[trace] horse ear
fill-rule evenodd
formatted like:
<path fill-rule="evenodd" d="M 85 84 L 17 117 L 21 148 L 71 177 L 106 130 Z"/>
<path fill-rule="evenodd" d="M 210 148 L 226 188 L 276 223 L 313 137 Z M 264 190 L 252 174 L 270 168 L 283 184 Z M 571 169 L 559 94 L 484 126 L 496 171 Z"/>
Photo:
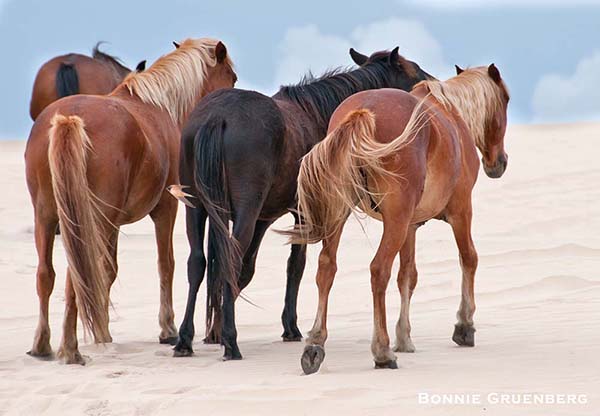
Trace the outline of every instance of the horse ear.
<path fill-rule="evenodd" d="M 177 50 L 180 46 L 180 44 L 174 41 L 173 40 L 173 44 Z"/>
<path fill-rule="evenodd" d="M 460 75 L 463 71 L 464 73 L 464 69 L 463 69 L 457 65 L 455 65 L 456 73 L 456 75 Z"/>
<path fill-rule="evenodd" d="M 491 78 L 497 83 L 500 83 L 502 79 L 499 71 L 493 62 L 488 68 L 488 73 Z"/>
<path fill-rule="evenodd" d="M 141 72 L 145 70 L 146 66 L 146 60 L 141 60 L 137 65 L 135 69 L 137 72 Z"/>
<path fill-rule="evenodd" d="M 388 57 L 388 62 L 393 65 L 397 65 L 399 60 L 399 48 L 397 45 L 391 52 Z"/>
<path fill-rule="evenodd" d="M 216 44 L 215 51 L 215 55 L 218 63 L 223 63 L 227 55 L 227 50 L 224 44 L 220 41 Z"/>
<path fill-rule="evenodd" d="M 357 65 L 361 66 L 367 62 L 368 61 L 368 57 L 358 52 L 352 48 L 350 48 L 349 52 L 352 59 Z"/>

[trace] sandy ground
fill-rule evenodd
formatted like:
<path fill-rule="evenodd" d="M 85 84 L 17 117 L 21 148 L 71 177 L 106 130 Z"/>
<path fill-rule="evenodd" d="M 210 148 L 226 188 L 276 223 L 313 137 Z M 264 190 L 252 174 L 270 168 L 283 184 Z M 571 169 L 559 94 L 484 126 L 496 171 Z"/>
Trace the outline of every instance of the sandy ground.
<path fill-rule="evenodd" d="M 298 363 L 304 343 L 281 343 L 280 314 L 284 296 L 286 247 L 281 237 L 269 232 L 259 256 L 256 277 L 245 293 L 259 308 L 243 302 L 237 304 L 239 342 L 245 360 L 238 362 L 222 362 L 220 347 L 203 345 L 198 336 L 195 357 L 172 359 L 170 347 L 158 344 L 158 283 L 154 239 L 149 220 L 124 228 L 119 245 L 120 273 L 112 295 L 115 308 L 110 319 L 114 343 L 103 347 L 82 343 L 81 351 L 91 359 L 86 367 L 39 361 L 24 354 L 31 346 L 37 319 L 38 300 L 35 291 L 36 256 L 32 232 L 32 210 L 24 181 L 23 142 L 0 142 L 1 185 L 0 216 L 0 414 L 15 415 L 58 414 L 62 415 L 281 414 L 376 414 L 599 415 L 600 407 L 600 167 L 598 162 L 600 125 L 519 126 L 509 129 L 506 148 L 511 158 L 506 176 L 496 181 L 481 175 L 474 194 L 474 238 L 481 258 L 477 276 L 476 348 L 458 348 L 451 340 L 455 311 L 459 303 L 460 279 L 457 251 L 448 225 L 433 220 L 418 231 L 417 258 L 420 275 L 411 313 L 416 354 L 399 354 L 399 370 L 373 370 L 370 349 L 372 315 L 368 268 L 380 235 L 380 223 L 366 222 L 366 237 L 355 220 L 347 227 L 341 247 L 338 276 L 331 295 L 327 357 L 319 374 L 304 376 Z M 305 333 L 310 328 L 316 308 L 315 266 L 319 247 L 312 246 L 299 300 L 299 326 Z M 584 394 L 588 404 L 524 405 L 494 403 L 494 393 Z M 65 262 L 62 244 L 55 245 L 57 280 L 50 306 L 53 349 L 57 349 L 61 334 Z M 176 226 L 175 244 L 177 263 L 175 282 L 176 322 L 180 324 L 186 295 L 185 261 L 188 252 L 181 215 Z M 419 394 L 431 394 L 481 395 L 481 404 L 461 405 L 419 404 Z M 388 289 L 388 324 L 391 332 L 399 311 L 399 295 L 393 282 Z M 203 306 L 197 312 L 198 332 L 203 333 Z M 290 218 L 277 224 L 287 227 Z"/>

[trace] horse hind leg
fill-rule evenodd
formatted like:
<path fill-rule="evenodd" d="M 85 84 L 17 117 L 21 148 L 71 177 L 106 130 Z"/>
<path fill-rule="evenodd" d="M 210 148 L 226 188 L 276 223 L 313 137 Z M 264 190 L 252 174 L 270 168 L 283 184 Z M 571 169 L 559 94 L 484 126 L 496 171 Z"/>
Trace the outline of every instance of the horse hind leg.
<path fill-rule="evenodd" d="M 244 257 L 246 259 L 253 239 L 254 239 L 259 212 L 259 208 L 246 208 L 238 211 L 233 222 L 233 237 L 238 243 L 242 258 L 238 259 L 239 264 L 234 264 L 234 270 L 240 271 L 237 277 L 240 290 L 242 286 L 241 275 L 243 268 Z M 223 361 L 243 359 L 237 343 L 237 331 L 235 321 L 235 298 L 232 293 L 230 285 L 224 284 L 223 292 L 222 325 L 222 343 L 224 347 Z M 259 233 L 264 235 L 267 227 Z M 250 283 L 248 277 L 246 283 Z M 258 241 L 256 249 L 260 242 Z"/>
<path fill-rule="evenodd" d="M 174 322 L 174 316 L 172 296 L 172 289 L 174 269 L 173 238 L 173 232 L 177 211 L 177 201 L 165 192 L 159 204 L 150 214 L 151 218 L 154 222 L 158 256 L 158 265 L 160 280 L 160 299 L 159 322 L 161 329 L 158 341 L 162 344 L 166 344 L 175 345 L 178 340 L 178 334 Z"/>
<path fill-rule="evenodd" d="M 254 233 L 252 240 L 244 257 L 242 268 L 240 273 L 239 286 L 240 290 L 243 290 L 251 281 L 255 273 L 255 267 L 259 248 L 265 234 L 268 229 L 273 222 L 274 221 L 264 221 L 258 220 L 255 226 Z"/>
<path fill-rule="evenodd" d="M 399 319 L 396 326 L 396 339 L 394 351 L 399 352 L 407 352 L 411 353 L 416 351 L 410 335 L 411 329 L 409 313 L 411 297 L 416 286 L 418 274 L 415 262 L 415 252 L 416 226 L 410 226 L 408 230 L 405 242 L 400 251 L 400 258 L 401 262 L 397 282 L 401 297 L 401 307 Z"/>
<path fill-rule="evenodd" d="M 393 194 L 389 194 L 387 199 L 381 207 L 384 225 L 383 235 L 376 254 L 370 266 L 371 276 L 371 284 L 373 297 L 374 331 L 371 345 L 371 349 L 375 363 L 375 368 L 397 368 L 396 358 L 389 346 L 389 337 L 387 329 L 385 298 L 386 290 L 391 275 L 391 271 L 394 259 L 404 244 L 409 226 L 409 222 L 413 212 L 409 208 L 410 199 L 405 194 L 401 198 L 394 198 Z"/>
<path fill-rule="evenodd" d="M 302 341 L 302 334 L 297 326 L 297 300 L 300 283 L 304 272 L 306 261 L 306 245 L 294 244 L 293 243 L 287 265 L 287 278 L 284 310 L 281 317 L 284 330 L 282 337 L 284 342 Z M 299 218 L 297 214 L 294 214 L 295 224 L 299 224 Z"/>
<path fill-rule="evenodd" d="M 193 353 L 192 342 L 195 334 L 194 319 L 195 307 L 199 288 L 204 278 L 207 264 L 203 246 L 207 214 L 203 206 L 195 208 L 186 207 L 186 227 L 188 239 L 190 246 L 190 252 L 187 263 L 187 272 L 189 288 L 185 314 L 179 330 L 179 338 L 177 344 L 174 349 L 174 357 L 180 357 L 191 356 Z"/>
<path fill-rule="evenodd" d="M 77 331 L 77 316 L 78 312 L 77 308 L 76 297 L 72 282 L 70 269 L 68 267 L 65 291 L 65 313 L 63 323 L 63 334 L 60 347 L 57 354 L 58 358 L 66 364 L 75 364 L 86 365 L 86 358 L 82 356 L 78 348 Z M 106 277 L 109 283 L 106 288 L 110 295 L 110 287 L 116 278 L 117 272 L 117 262 L 116 264 L 118 230 L 107 227 L 103 232 L 105 236 L 104 240 L 109 245 L 108 250 L 112 260 L 114 267 L 107 264 L 107 272 Z M 108 343 L 113 342 L 107 327 L 106 329 L 107 338 L 96 338 L 95 343 Z M 103 311 L 108 315 L 109 313 L 109 296 L 107 296 Z M 108 318 L 106 321 L 108 326 Z"/>
<path fill-rule="evenodd" d="M 337 252 L 343 228 L 343 226 L 332 236 L 323 240 L 323 245 L 320 253 L 316 278 L 318 289 L 318 307 L 313 326 L 309 332 L 308 336 L 301 360 L 301 365 L 305 374 L 312 374 L 318 371 L 325 357 L 324 345 L 328 335 L 327 328 L 327 318 L 328 298 L 337 270 Z"/>
<path fill-rule="evenodd" d="M 255 273 L 255 268 L 257 256 L 263 237 L 273 221 L 264 221 L 258 220 L 255 226 L 254 233 L 252 240 L 244 257 L 239 279 L 239 289 L 242 290 L 250 283 Z M 211 328 L 207 331 L 207 335 L 204 341 L 207 344 L 216 344 L 221 342 L 221 340 L 216 334 L 215 325 L 221 325 L 220 318 L 214 320 Z"/>
<path fill-rule="evenodd" d="M 52 262 L 52 255 L 55 231 L 58 223 L 58 219 L 43 218 L 38 211 L 35 215 L 35 238 L 36 248 L 38 255 L 37 282 L 37 292 L 39 299 L 39 315 L 38 324 L 34 338 L 32 349 L 28 353 L 29 355 L 44 359 L 52 358 L 52 350 L 50 344 L 49 309 L 49 299 L 54 287 L 55 273 Z"/>
<path fill-rule="evenodd" d="M 449 223 L 451 224 L 460 255 L 460 262 L 462 271 L 461 300 L 457 315 L 457 321 L 452 338 L 455 343 L 461 346 L 474 346 L 475 342 L 474 337 L 475 330 L 473 322 L 473 316 L 476 308 L 474 296 L 474 280 L 478 262 L 478 257 L 473 242 L 471 234 L 471 223 L 472 215 L 470 207 L 464 210 L 455 215 L 449 217 Z"/>
<path fill-rule="evenodd" d="M 72 283 L 70 274 L 70 270 L 67 270 L 67 277 L 65 291 L 65 314 L 63 324 L 63 334 L 60 347 L 57 354 L 58 358 L 66 364 L 78 364 L 85 365 L 86 362 L 84 358 L 80 353 L 78 349 L 78 343 L 76 331 L 77 321 L 77 310 L 75 294 Z"/>
<path fill-rule="evenodd" d="M 118 270 L 117 255 L 118 236 L 119 230 L 112 228 L 105 233 L 109 236 L 107 240 L 109 247 L 109 253 L 113 264 L 106 264 L 107 281 L 108 279 L 106 302 L 104 306 L 104 311 L 106 315 L 106 319 L 105 321 L 107 325 L 109 324 L 110 292 L 112 285 L 116 279 Z M 113 341 L 108 325 L 104 332 L 108 336 L 105 338 L 95 338 L 95 343 L 112 343 Z"/>

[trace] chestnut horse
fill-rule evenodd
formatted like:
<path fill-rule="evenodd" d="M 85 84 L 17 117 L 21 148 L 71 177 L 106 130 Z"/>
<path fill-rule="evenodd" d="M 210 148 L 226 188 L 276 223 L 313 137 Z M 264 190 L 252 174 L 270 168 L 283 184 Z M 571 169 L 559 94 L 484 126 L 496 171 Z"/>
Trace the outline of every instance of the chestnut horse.
<path fill-rule="evenodd" d="M 175 356 L 191 356 L 194 331 L 194 313 L 197 293 L 207 265 L 208 300 L 207 317 L 208 341 L 217 341 L 222 330 L 221 341 L 225 348 L 224 359 L 240 359 L 234 315 L 234 302 L 239 291 L 249 284 L 254 274 L 258 250 L 266 231 L 275 220 L 296 207 L 296 181 L 301 157 L 325 136 L 331 114 L 342 101 L 358 91 L 385 87 L 409 89 L 418 82 L 432 78 L 414 63 L 400 56 L 397 48 L 390 52 L 378 52 L 369 57 L 351 50 L 351 56 L 360 68 L 349 71 L 334 71 L 316 79 L 309 77 L 297 85 L 283 87 L 271 98 L 256 92 L 233 89 L 218 91 L 205 98 L 193 112 L 183 132 L 180 176 L 181 184 L 189 186 L 192 199 L 184 202 L 195 204 L 198 208 L 186 207 L 186 226 L 191 249 L 188 264 L 189 291 L 185 316 L 179 331 L 179 341 L 175 349 Z M 300 341 L 302 337 L 296 322 L 296 301 L 306 259 L 306 245 L 293 245 L 287 265 L 287 280 L 284 310 L 282 316 L 284 341 Z M 207 260 L 204 254 L 203 244 L 206 219 L 210 219 Z M 219 321 L 221 305 L 223 310 L 222 322 Z M 234 223 L 229 233 L 229 219 Z M 180 189 L 176 194 L 183 200 Z"/>
<path fill-rule="evenodd" d="M 93 49 L 91 58 L 85 55 L 72 53 L 55 57 L 43 64 L 36 75 L 30 103 L 30 117 L 35 121 L 39 114 L 51 103 L 63 97 L 76 94 L 105 95 L 114 90 L 131 71 L 121 63 L 119 59 L 99 50 L 100 41 Z M 145 60 L 137 64 L 136 71 L 142 71 L 145 67 Z"/>
<path fill-rule="evenodd" d="M 432 218 L 443 220 L 451 225 L 459 251 L 462 270 L 462 296 L 453 338 L 458 345 L 474 346 L 474 277 L 477 264 L 477 255 L 471 236 L 472 203 L 471 194 L 479 169 L 478 148 L 482 155 L 484 170 L 489 177 L 499 178 L 507 167 L 507 156 L 504 150 L 504 137 L 507 121 L 508 92 L 497 68 L 493 65 L 463 70 L 457 67 L 459 75 L 444 82 L 426 81 L 417 84 L 410 94 L 398 90 L 386 89 L 357 93 L 342 103 L 333 114 L 327 137 L 312 149 L 302 162 L 298 182 L 299 211 L 304 223 L 291 232 L 293 242 L 323 242 L 316 279 L 319 291 L 318 311 L 301 360 L 304 372 L 308 374 L 317 371 L 324 357 L 328 297 L 337 268 L 336 254 L 345 221 L 357 206 L 372 217 L 383 220 L 383 235 L 377 252 L 370 266 L 374 311 L 374 332 L 371 347 L 376 367 L 397 368 L 396 359 L 390 348 L 386 324 L 385 293 L 394 259 L 399 252 L 401 262 L 398 278 L 398 286 L 401 297 L 401 312 L 396 328 L 396 351 L 413 353 L 414 347 L 410 335 L 409 310 L 410 299 L 417 281 L 415 261 L 415 235 L 417 227 Z"/>
<path fill-rule="evenodd" d="M 209 39 L 190 39 L 183 42 L 178 49 L 158 59 L 147 71 L 131 74 L 108 96 L 78 95 L 67 97 L 52 103 L 36 120 L 28 141 L 25 155 L 27 183 L 31 194 L 35 217 L 35 238 L 38 255 L 37 288 L 40 304 L 39 322 L 30 355 L 44 357 L 51 356 L 48 302 L 53 286 L 55 275 L 52 265 L 52 252 L 55 226 L 60 222 L 68 264 L 66 287 L 66 306 L 61 345 L 57 355 L 67 363 L 85 363 L 77 348 L 76 322 L 78 310 L 85 330 L 92 333 L 97 343 L 111 342 L 108 311 L 110 287 L 117 274 L 117 243 L 120 225 L 136 222 L 149 214 L 155 226 L 160 282 L 160 342 L 173 344 L 177 338 L 172 305 L 172 282 L 174 265 L 172 236 L 178 203 L 166 192 L 166 186 L 178 180 L 180 129 L 194 105 L 205 95 L 217 89 L 232 87 L 237 79 L 226 49 L 220 41 Z"/>

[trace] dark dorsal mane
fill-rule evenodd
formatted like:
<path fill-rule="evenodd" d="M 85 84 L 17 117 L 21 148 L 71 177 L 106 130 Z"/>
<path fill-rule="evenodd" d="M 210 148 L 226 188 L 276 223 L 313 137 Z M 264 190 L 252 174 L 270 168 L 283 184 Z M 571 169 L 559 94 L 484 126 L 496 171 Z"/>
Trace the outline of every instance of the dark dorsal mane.
<path fill-rule="evenodd" d="M 299 83 L 294 85 L 283 86 L 272 98 L 292 101 L 298 105 L 318 123 L 320 127 L 326 129 L 332 114 L 342 101 L 357 92 L 369 89 L 376 89 L 390 87 L 397 87 L 399 74 L 403 73 L 406 78 L 416 79 L 412 82 L 418 82 L 416 72 L 411 65 L 409 73 L 408 69 L 409 61 L 401 62 L 395 69 L 383 58 L 388 56 L 390 52 L 381 52 L 382 59 L 377 59 L 375 54 L 370 58 L 370 62 L 361 67 L 353 69 L 339 68 L 329 70 L 319 77 L 314 77 L 312 73 L 305 75 Z"/>
<path fill-rule="evenodd" d="M 99 50 L 100 45 L 105 42 L 99 41 L 94 47 L 92 51 L 92 56 L 94 59 L 102 61 L 111 65 L 117 72 L 123 76 L 125 76 L 132 71 L 124 65 L 120 59 L 116 57 Z"/>

